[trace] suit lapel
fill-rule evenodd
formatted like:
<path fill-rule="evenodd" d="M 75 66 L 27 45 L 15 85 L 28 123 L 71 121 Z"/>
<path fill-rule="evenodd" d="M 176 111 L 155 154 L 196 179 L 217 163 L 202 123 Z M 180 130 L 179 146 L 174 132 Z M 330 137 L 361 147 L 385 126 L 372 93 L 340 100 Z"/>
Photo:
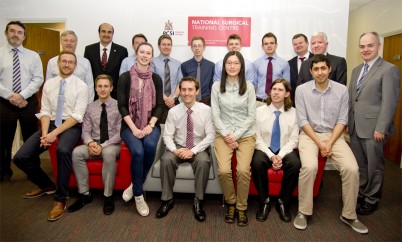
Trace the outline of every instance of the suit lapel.
<path fill-rule="evenodd" d="M 115 45 L 112 41 L 111 49 L 110 50 L 110 54 L 108 60 L 107 68 L 108 70 L 110 66 L 113 62 L 115 58 L 117 50 Z"/>
<path fill-rule="evenodd" d="M 369 82 L 371 78 L 374 74 L 380 67 L 383 61 L 381 57 L 379 57 L 374 63 L 365 77 L 362 81 L 363 83 L 361 85 L 360 90 L 357 96 L 359 96 L 362 91 L 367 83 L 368 82 Z"/>

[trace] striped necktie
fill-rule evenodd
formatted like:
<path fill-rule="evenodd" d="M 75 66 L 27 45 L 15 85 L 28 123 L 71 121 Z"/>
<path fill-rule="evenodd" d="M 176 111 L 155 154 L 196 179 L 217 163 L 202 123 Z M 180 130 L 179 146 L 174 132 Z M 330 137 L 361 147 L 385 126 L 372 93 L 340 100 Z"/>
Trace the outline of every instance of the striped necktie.
<path fill-rule="evenodd" d="M 368 71 L 369 66 L 366 62 L 364 65 L 364 70 L 362 75 L 358 81 L 357 80 L 356 89 L 356 93 L 359 93 L 359 91 L 361 87 L 362 83 L 363 85 L 363 80 L 365 77 Z"/>
<path fill-rule="evenodd" d="M 20 63 L 18 54 L 18 50 L 19 49 L 15 48 L 11 50 L 15 51 L 14 52 L 13 59 L 13 92 L 18 93 L 22 92 L 21 91 L 21 78 Z"/>
<path fill-rule="evenodd" d="M 186 144 L 186 148 L 191 149 L 194 147 L 194 127 L 193 120 L 191 114 L 193 112 L 191 109 L 187 109 L 187 129 Z"/>
<path fill-rule="evenodd" d="M 64 96 L 65 86 L 66 82 L 65 79 L 62 79 L 60 85 L 58 98 L 57 105 L 55 122 L 55 126 L 58 127 L 62 124 L 62 117 L 64 102 Z"/>

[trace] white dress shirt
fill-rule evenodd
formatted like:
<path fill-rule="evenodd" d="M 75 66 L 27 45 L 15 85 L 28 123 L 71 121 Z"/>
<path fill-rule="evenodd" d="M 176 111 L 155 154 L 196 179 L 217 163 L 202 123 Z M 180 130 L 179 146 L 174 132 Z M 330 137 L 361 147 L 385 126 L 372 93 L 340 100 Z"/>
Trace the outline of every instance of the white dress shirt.
<path fill-rule="evenodd" d="M 208 148 L 214 140 L 215 132 L 212 122 L 212 118 L 211 108 L 203 103 L 196 102 L 191 108 L 192 112 L 193 111 L 191 115 L 193 120 L 194 128 L 194 147 L 190 150 L 195 154 L 201 152 Z M 185 147 L 186 145 L 187 129 L 187 108 L 182 102 L 169 110 L 165 126 L 163 137 L 167 149 L 172 152 L 177 149 L 176 144 L 180 146 Z"/>
<path fill-rule="evenodd" d="M 77 65 L 75 69 L 73 74 L 79 78 L 87 84 L 88 88 L 88 99 L 89 97 L 88 103 L 91 103 L 94 99 L 94 83 L 92 71 L 91 66 L 89 60 L 81 56 L 76 56 L 77 58 Z M 57 64 L 58 56 L 56 56 L 49 60 L 49 61 L 47 65 L 46 78 L 46 80 L 55 77 L 59 75 L 59 69 Z"/>
<path fill-rule="evenodd" d="M 72 74 L 71 76 L 65 78 L 66 82 L 65 87 L 64 98 L 65 102 L 63 107 L 62 120 L 65 120 L 71 117 L 78 121 L 77 122 L 81 123 L 83 121 L 83 117 L 85 113 L 88 102 L 88 87 L 82 80 Z M 56 116 L 58 96 L 59 92 L 60 84 L 62 77 L 61 76 L 57 76 L 46 81 L 43 88 L 42 95 L 41 108 L 40 113 L 36 114 L 37 118 L 39 119 L 43 116 L 47 116 L 54 121 Z"/>
<path fill-rule="evenodd" d="M 22 45 L 17 48 L 20 63 L 21 79 L 21 90 L 20 94 L 26 99 L 37 93 L 43 82 L 43 70 L 41 60 L 38 54 L 35 52 L 25 48 Z M 14 53 L 13 48 L 15 48 L 8 44 L 5 46 L 0 48 L 0 96 L 8 101 L 10 95 L 14 93 L 13 90 L 13 59 Z"/>
<path fill-rule="evenodd" d="M 273 125 L 276 118 L 275 111 L 281 111 L 279 118 L 280 131 L 280 150 L 278 154 L 279 156 L 283 157 L 293 151 L 293 149 L 297 147 L 298 143 L 299 128 L 297 122 L 296 112 L 295 108 L 291 107 L 286 113 L 283 106 L 278 110 L 271 104 L 258 107 L 256 111 L 256 131 L 257 137 L 256 142 L 255 149 L 259 150 L 265 153 L 270 159 L 274 154 L 269 148 L 271 142 L 272 132 Z"/>
<path fill-rule="evenodd" d="M 105 47 L 100 43 L 99 42 L 100 52 L 100 60 L 102 60 L 103 52 L 104 52 L 103 49 L 106 48 L 107 50 L 106 49 L 107 57 L 107 62 L 108 62 L 110 55 L 111 48 L 112 42 L 111 42 Z"/>

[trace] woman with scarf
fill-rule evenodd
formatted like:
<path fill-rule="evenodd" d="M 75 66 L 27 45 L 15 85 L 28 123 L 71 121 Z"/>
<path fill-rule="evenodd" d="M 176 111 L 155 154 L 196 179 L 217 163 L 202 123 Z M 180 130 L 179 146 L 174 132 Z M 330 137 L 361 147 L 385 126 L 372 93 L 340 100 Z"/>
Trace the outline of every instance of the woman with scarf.
<path fill-rule="evenodd" d="M 142 216 L 147 216 L 149 213 L 149 208 L 144 199 L 143 194 L 143 186 L 148 172 L 154 160 L 157 146 L 161 132 L 160 126 L 158 121 L 163 111 L 164 105 L 162 92 L 163 88 L 161 79 L 157 74 L 153 73 L 150 66 L 150 62 L 153 56 L 153 48 L 151 44 L 147 43 L 142 43 L 136 48 L 137 63 L 131 67 L 130 71 L 124 73 L 119 77 L 117 96 L 119 111 L 123 119 L 121 130 L 121 137 L 129 149 L 132 157 L 130 168 L 132 180 L 132 184 L 125 192 L 132 196 L 128 200 L 134 195 L 137 211 Z"/>

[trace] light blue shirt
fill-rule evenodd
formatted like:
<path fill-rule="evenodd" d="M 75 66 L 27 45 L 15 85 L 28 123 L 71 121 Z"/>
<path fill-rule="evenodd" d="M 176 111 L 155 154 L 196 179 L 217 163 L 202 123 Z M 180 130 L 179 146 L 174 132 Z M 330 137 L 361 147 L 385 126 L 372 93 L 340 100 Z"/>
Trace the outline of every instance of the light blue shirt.
<path fill-rule="evenodd" d="M 20 94 L 26 99 L 37 93 L 43 82 L 43 70 L 41 60 L 38 54 L 35 52 L 25 48 L 22 45 L 17 48 L 20 63 L 21 79 L 21 90 Z M 10 95 L 14 93 L 13 90 L 13 59 L 14 53 L 13 48 L 15 48 L 8 44 L 6 46 L 0 48 L 0 96 L 8 101 Z"/>
<path fill-rule="evenodd" d="M 236 140 L 256 134 L 255 128 L 256 116 L 256 98 L 254 88 L 251 82 L 247 81 L 247 90 L 241 97 L 239 94 L 239 83 L 237 82 L 233 85 L 226 81 L 226 93 L 220 93 L 220 82 L 215 82 L 212 87 L 211 100 L 211 105 L 213 117 L 213 121 L 216 131 L 224 137 L 231 133 L 233 134 Z"/>
<path fill-rule="evenodd" d="M 328 86 L 324 92 L 319 92 L 316 87 L 315 80 L 312 80 L 297 87 L 295 96 L 297 116 L 298 123 L 300 128 L 308 124 L 310 124 L 314 131 L 320 133 L 332 133 L 336 124 L 342 124 L 346 126 L 348 121 L 348 101 L 349 97 L 347 87 L 344 85 L 334 81 L 329 80 Z"/>
<path fill-rule="evenodd" d="M 136 55 L 132 55 L 127 57 L 122 61 L 120 69 L 119 74 L 120 75 L 125 72 L 129 71 L 131 68 L 136 62 Z"/>
<path fill-rule="evenodd" d="M 268 59 L 268 55 L 265 55 L 253 62 L 254 70 L 256 74 L 255 82 L 253 84 L 256 89 L 256 97 L 262 99 L 266 99 L 268 96 L 265 91 L 266 87 L 266 80 L 267 68 L 269 60 Z M 275 54 L 273 55 L 272 64 L 273 70 L 272 81 L 273 81 L 279 78 L 282 78 L 290 82 L 290 67 L 288 62 Z"/>
<path fill-rule="evenodd" d="M 165 59 L 168 58 L 169 60 L 168 64 L 170 69 L 171 94 L 168 96 L 173 96 L 174 93 L 178 84 L 182 78 L 183 76 L 181 70 L 181 62 L 175 59 L 170 57 L 166 57 L 162 55 L 158 55 L 160 56 L 153 58 L 151 65 L 153 72 L 157 74 L 161 77 L 163 85 L 163 89 L 165 89 L 165 77 L 164 73 L 165 65 Z"/>
<path fill-rule="evenodd" d="M 246 80 L 252 82 L 250 83 L 254 83 L 255 77 L 255 73 L 254 71 L 253 64 L 249 61 L 245 59 L 244 58 L 245 66 L 245 72 Z M 215 64 L 214 80 L 212 81 L 216 82 L 219 82 L 221 79 L 223 64 L 223 59 L 219 61 Z"/>
<path fill-rule="evenodd" d="M 81 56 L 77 56 L 77 65 L 73 73 L 73 74 L 87 84 L 88 88 L 88 103 L 91 103 L 94 99 L 95 94 L 94 91 L 95 89 L 93 76 L 91 66 L 89 60 Z M 56 56 L 51 59 L 48 62 L 46 74 L 46 80 L 50 79 L 59 75 L 59 69 L 57 63 L 58 56 Z"/>

